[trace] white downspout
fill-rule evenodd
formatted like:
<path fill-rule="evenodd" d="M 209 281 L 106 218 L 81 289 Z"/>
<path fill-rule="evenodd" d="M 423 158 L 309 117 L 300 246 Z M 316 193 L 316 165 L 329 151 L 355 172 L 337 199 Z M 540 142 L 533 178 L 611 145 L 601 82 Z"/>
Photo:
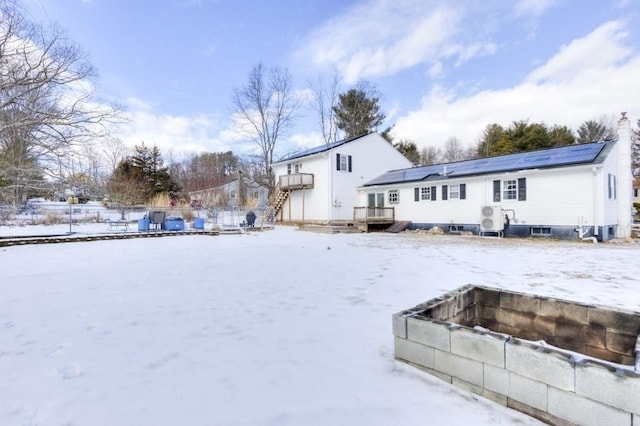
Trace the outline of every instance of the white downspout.
<path fill-rule="evenodd" d="M 594 237 L 599 236 L 599 212 L 601 208 L 601 203 L 602 201 L 600 195 L 601 193 L 599 185 L 601 175 L 598 171 L 603 169 L 594 166 L 592 169 L 593 175 L 593 233 Z"/>
<path fill-rule="evenodd" d="M 335 156 L 332 150 L 329 150 L 327 155 L 329 155 L 328 167 L 329 167 L 328 174 L 329 172 L 329 186 L 328 219 L 328 223 L 331 223 L 333 216 L 333 211 L 334 207 L 333 205 L 334 195 L 333 176 L 334 166 L 333 161 Z"/>

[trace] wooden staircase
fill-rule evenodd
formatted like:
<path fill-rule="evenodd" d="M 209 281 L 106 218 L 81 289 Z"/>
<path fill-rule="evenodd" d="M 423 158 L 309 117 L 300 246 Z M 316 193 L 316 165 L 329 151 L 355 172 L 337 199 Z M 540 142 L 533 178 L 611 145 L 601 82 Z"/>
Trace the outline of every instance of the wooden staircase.
<path fill-rule="evenodd" d="M 274 216 L 276 216 L 280 211 L 284 203 L 287 199 L 289 195 L 289 191 L 278 189 L 276 195 L 273 200 L 272 205 L 274 212 Z"/>

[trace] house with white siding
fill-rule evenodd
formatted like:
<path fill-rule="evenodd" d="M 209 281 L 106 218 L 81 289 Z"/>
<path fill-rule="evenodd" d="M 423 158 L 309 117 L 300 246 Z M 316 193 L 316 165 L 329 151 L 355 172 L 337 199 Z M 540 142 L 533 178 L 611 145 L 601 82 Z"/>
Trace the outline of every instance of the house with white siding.
<path fill-rule="evenodd" d="M 268 194 L 268 189 L 254 181 L 240 175 L 239 177 L 220 186 L 196 191 L 189 192 L 190 205 L 206 207 L 215 207 L 226 208 L 231 207 L 235 208 L 239 207 L 264 208 L 267 206 Z"/>
<path fill-rule="evenodd" d="M 372 133 L 366 135 L 342 140 L 316 147 L 287 157 L 273 164 L 274 174 L 276 178 L 276 188 L 273 206 L 276 219 L 281 222 L 328 224 L 344 224 L 353 222 L 354 209 L 358 201 L 357 189 L 368 181 L 390 169 L 411 167 L 411 162 L 390 143 L 377 133 Z"/>
<path fill-rule="evenodd" d="M 363 223 L 385 223 L 384 217 L 393 217 L 393 221 L 406 221 L 413 228 L 441 228 L 446 232 L 470 232 L 477 235 L 517 236 L 522 237 L 541 236 L 565 239 L 589 239 L 601 241 L 630 237 L 632 218 L 631 131 L 628 119 L 624 115 L 618 125 L 618 140 L 568 146 L 515 154 L 421 167 L 397 169 L 386 172 L 366 182 L 358 188 L 360 206 L 367 206 L 361 219 Z"/>

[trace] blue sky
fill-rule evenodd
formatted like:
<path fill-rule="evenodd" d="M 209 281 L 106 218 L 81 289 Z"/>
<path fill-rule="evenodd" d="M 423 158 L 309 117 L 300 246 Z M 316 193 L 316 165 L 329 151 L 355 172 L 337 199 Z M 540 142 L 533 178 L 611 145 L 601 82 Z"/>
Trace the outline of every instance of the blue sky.
<path fill-rule="evenodd" d="M 231 113 L 231 91 L 245 84 L 250 70 L 257 63 L 288 68 L 301 99 L 308 95 L 309 83 L 321 77 L 328 82 L 334 69 L 341 75 L 343 92 L 362 78 L 374 83 L 381 95 L 381 106 L 387 117 L 384 127 L 394 124 L 394 138 L 415 140 L 418 146 L 443 146 L 447 140 L 455 136 L 463 145 L 476 144 L 486 125 L 494 122 L 506 126 L 517 120 L 566 125 L 576 130 L 580 123 L 603 116 L 614 121 L 626 110 L 634 125 L 640 114 L 640 0 L 459 0 L 454 2 L 446 0 L 282 0 L 264 1 L 232 0 L 23 0 L 32 19 L 55 21 L 87 52 L 100 75 L 94 84 L 102 97 L 125 105 L 130 122 L 118 129 L 119 135 L 130 146 L 144 142 L 176 155 L 195 152 L 232 150 L 243 154 L 255 148 L 237 138 Z M 322 143 L 314 111 L 303 107 L 299 120 L 279 145 L 279 154 Z"/>

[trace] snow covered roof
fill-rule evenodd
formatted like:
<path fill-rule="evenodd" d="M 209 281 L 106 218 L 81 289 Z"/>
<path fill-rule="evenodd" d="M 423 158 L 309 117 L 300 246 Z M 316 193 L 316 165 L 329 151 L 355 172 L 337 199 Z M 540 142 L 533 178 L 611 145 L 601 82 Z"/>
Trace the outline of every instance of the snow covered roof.
<path fill-rule="evenodd" d="M 439 180 L 451 177 L 457 177 L 509 172 L 519 170 L 548 168 L 591 163 L 597 162 L 599 155 L 610 142 L 598 142 L 592 143 L 566 146 L 541 150 L 449 163 L 395 170 L 387 172 L 367 182 L 363 186 L 370 186 L 431 180 Z"/>

